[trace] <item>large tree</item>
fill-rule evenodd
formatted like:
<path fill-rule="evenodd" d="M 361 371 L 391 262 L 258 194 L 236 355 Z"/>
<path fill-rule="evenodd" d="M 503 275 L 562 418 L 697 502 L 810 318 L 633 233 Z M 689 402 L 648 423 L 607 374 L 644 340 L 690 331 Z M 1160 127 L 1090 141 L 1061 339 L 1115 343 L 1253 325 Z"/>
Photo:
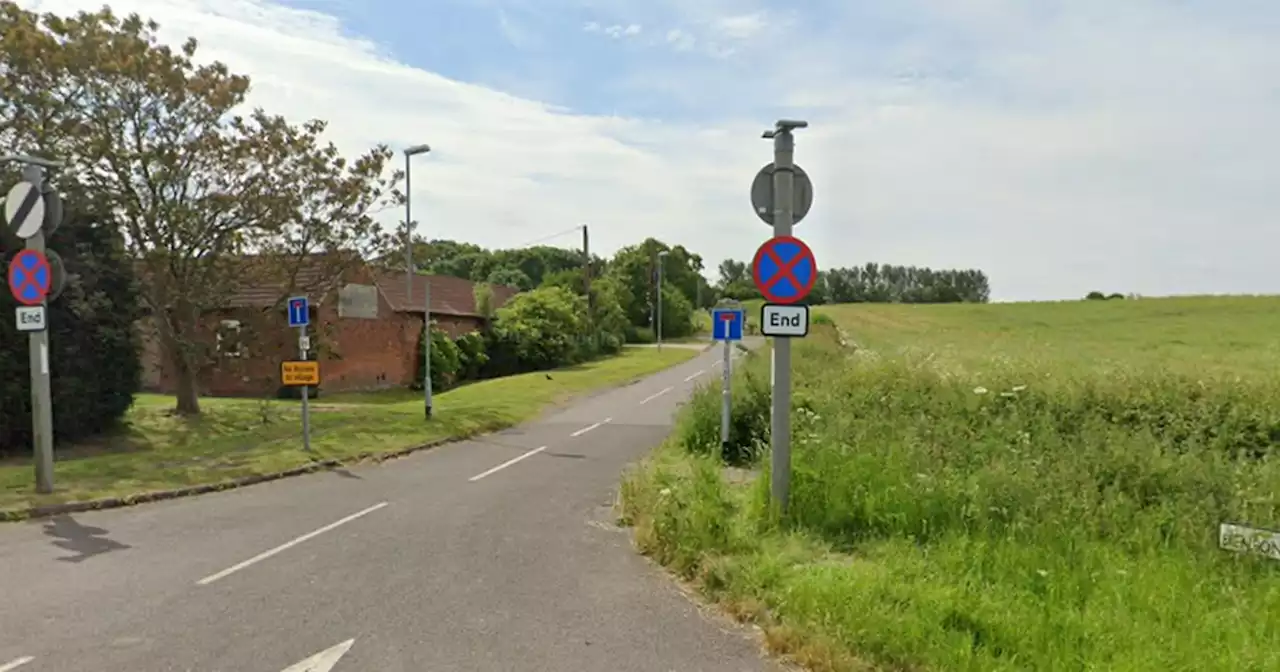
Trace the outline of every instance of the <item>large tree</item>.
<path fill-rule="evenodd" d="M 59 157 L 78 182 L 105 200 L 143 277 L 142 300 L 178 379 L 177 411 L 188 414 L 199 413 L 197 376 L 211 355 L 208 313 L 224 308 L 245 287 L 276 289 L 280 304 L 290 292 L 326 292 L 348 266 L 382 252 L 389 238 L 372 215 L 403 199 L 396 186 L 402 174 L 387 169 L 393 152 L 381 145 L 350 162 L 322 138 L 326 123 L 316 119 L 297 125 L 259 109 L 243 110 L 251 82 L 220 63 L 196 65 L 194 38 L 174 49 L 157 41 L 158 24 L 133 15 L 120 19 L 108 9 L 67 18 L 29 13 L 6 0 L 0 0 L 0 83 L 0 145 Z"/>

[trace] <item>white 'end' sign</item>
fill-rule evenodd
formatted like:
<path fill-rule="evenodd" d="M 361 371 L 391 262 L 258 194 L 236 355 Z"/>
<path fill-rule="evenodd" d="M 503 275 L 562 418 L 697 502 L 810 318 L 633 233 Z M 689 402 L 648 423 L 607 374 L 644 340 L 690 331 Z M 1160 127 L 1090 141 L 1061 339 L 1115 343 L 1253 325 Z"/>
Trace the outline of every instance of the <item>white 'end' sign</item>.
<path fill-rule="evenodd" d="M 20 306 L 16 308 L 15 314 L 17 330 L 21 332 L 36 332 L 46 330 L 46 317 L 45 306 L 37 306 Z"/>
<path fill-rule="evenodd" d="M 1221 523 L 1219 531 L 1219 544 L 1222 549 L 1239 553 L 1245 553 L 1263 556 L 1276 560 L 1280 560 L 1280 532 L 1252 528 L 1233 524 Z"/>
<path fill-rule="evenodd" d="M 766 303 L 762 306 L 761 319 L 761 333 L 766 336 L 777 337 L 806 337 L 809 329 L 809 307 L 805 305 L 795 305 Z"/>

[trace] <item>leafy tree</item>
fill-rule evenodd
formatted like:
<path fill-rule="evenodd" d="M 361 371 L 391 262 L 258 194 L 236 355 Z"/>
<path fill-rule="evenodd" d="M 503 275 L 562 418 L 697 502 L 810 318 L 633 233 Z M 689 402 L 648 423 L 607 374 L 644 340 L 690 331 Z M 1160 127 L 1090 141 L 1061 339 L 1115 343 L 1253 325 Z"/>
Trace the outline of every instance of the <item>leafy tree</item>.
<path fill-rule="evenodd" d="M 648 238 L 641 244 L 620 249 L 610 263 L 606 275 L 619 281 L 629 290 L 631 300 L 624 306 L 631 324 L 638 327 L 649 325 L 652 310 L 654 303 L 659 258 L 658 253 L 664 251 L 668 253 L 662 263 L 662 277 L 664 286 L 672 287 L 683 296 L 691 311 L 696 300 L 702 261 L 700 256 L 690 252 L 682 246 L 671 247 L 653 238 Z"/>
<path fill-rule="evenodd" d="M 498 267 L 489 274 L 485 281 L 492 285 L 505 285 L 515 287 L 521 290 L 528 290 L 533 288 L 533 282 L 531 278 L 518 268 L 512 267 Z"/>
<path fill-rule="evenodd" d="M 198 414 L 197 378 L 213 353 L 208 313 L 223 308 L 242 287 L 279 286 L 278 307 L 291 292 L 324 293 L 347 267 L 379 253 L 389 240 L 372 216 L 380 208 L 400 201 L 398 172 L 386 173 L 393 152 L 383 145 L 350 162 L 333 145 L 322 142 L 325 122 L 313 120 L 297 126 L 257 108 L 246 116 L 238 114 L 249 88 L 249 78 L 231 73 L 222 63 L 196 64 L 197 41 L 189 39 L 176 50 L 157 42 L 158 24 L 133 15 L 120 19 L 108 9 L 67 18 L 29 13 L 6 0 L 0 3 L 0 48 L 5 95 L 0 98 L 0 143 L 17 149 L 52 154 L 67 162 L 70 176 L 106 200 L 102 211 L 115 214 L 112 223 L 123 231 L 129 256 L 141 263 L 144 279 L 140 296 L 178 377 L 177 411 Z M 307 275 L 315 279 L 303 287 L 299 271 L 322 251 L 323 265 Z"/>
<path fill-rule="evenodd" d="M 662 311 L 661 331 L 663 338 L 678 338 L 690 335 L 694 332 L 693 309 L 691 302 L 676 288 L 664 285 L 662 295 Z"/>
<path fill-rule="evenodd" d="M 67 207 L 63 223 L 47 241 L 48 247 L 60 255 L 69 274 L 63 293 L 48 306 L 51 384 L 55 438 L 60 444 L 97 434 L 117 424 L 130 407 L 140 382 L 139 344 L 133 322 L 139 315 L 135 279 L 118 230 L 102 225 L 95 206 L 73 185 L 62 190 Z M 18 332 L 11 318 L 0 323 L 0 362 L 0 454 L 26 448 L 31 442 L 31 416 L 27 334 Z M 0 258 L 8 258 L 22 245 L 7 235 L 0 245 Z M 15 303 L 8 291 L 0 299 L 0 311 L 12 316 Z M 8 183 L 12 175 L 0 175 Z"/>

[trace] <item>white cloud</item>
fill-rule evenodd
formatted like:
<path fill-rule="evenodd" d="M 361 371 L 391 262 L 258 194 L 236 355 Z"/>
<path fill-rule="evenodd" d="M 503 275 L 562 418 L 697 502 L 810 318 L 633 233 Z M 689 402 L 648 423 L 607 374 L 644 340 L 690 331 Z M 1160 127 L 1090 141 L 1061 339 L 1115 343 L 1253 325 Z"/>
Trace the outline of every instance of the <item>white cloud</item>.
<path fill-rule="evenodd" d="M 591 223 L 593 247 L 602 254 L 650 235 L 689 245 L 715 263 L 724 257 L 749 258 L 769 230 L 751 214 L 746 194 L 752 174 L 771 157 L 759 133 L 780 115 L 808 118 L 813 126 L 798 133 L 796 158 L 815 179 L 814 210 L 796 229 L 826 266 L 878 261 L 986 269 L 1002 298 L 1076 297 L 1092 289 L 1150 294 L 1204 291 L 1280 291 L 1271 251 L 1280 246 L 1280 191 L 1274 185 L 1280 154 L 1280 44 L 1271 37 L 1280 21 L 1280 6 L 1258 0 L 1176 6 L 1156 0 L 1043 2 L 1004 0 L 905 0 L 893 4 L 828 3 L 828 12 L 792 12 L 793 25 L 771 20 L 749 35 L 743 18 L 697 42 L 687 28 L 667 31 L 664 41 L 679 48 L 732 43 L 735 58 L 717 61 L 686 54 L 678 65 L 643 64 L 623 75 L 636 95 L 685 107 L 679 117 L 694 122 L 654 121 L 578 114 L 411 68 L 385 57 L 377 45 L 349 37 L 333 18 L 252 0 L 116 0 L 117 13 L 137 11 L 161 21 L 167 40 L 197 35 L 204 54 L 254 76 L 253 102 L 297 119 L 325 116 L 334 139 L 352 154 L 378 141 L 400 146 L 429 141 L 434 152 L 414 160 L 414 204 L 425 233 L 496 246 L 516 244 L 582 223 Z M 715 27 L 715 18 L 754 16 L 745 3 L 635 3 L 613 0 L 618 16 L 634 15 L 646 24 Z M 24 7 L 61 13 L 97 7 L 102 0 L 23 0 Z M 621 37 L 641 33 L 641 22 L 595 23 L 582 30 Z M 872 18 L 903 28 L 893 35 L 863 33 Z"/>
<path fill-rule="evenodd" d="M 750 39 L 766 28 L 768 19 L 763 11 L 721 17 L 713 23 L 714 30 L 722 36 L 730 39 L 741 40 Z"/>

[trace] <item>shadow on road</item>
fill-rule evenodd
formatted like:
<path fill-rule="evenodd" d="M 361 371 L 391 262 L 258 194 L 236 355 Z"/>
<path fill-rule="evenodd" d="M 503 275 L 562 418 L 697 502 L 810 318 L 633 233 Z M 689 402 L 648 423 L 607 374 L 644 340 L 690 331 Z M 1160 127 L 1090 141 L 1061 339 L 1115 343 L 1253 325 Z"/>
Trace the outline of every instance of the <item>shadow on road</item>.
<path fill-rule="evenodd" d="M 55 516 L 43 524 L 43 533 L 58 540 L 52 544 L 74 554 L 60 557 L 59 561 L 78 563 L 94 556 L 113 551 L 131 548 L 130 546 L 105 537 L 108 531 L 102 528 L 82 525 L 69 515 Z"/>

